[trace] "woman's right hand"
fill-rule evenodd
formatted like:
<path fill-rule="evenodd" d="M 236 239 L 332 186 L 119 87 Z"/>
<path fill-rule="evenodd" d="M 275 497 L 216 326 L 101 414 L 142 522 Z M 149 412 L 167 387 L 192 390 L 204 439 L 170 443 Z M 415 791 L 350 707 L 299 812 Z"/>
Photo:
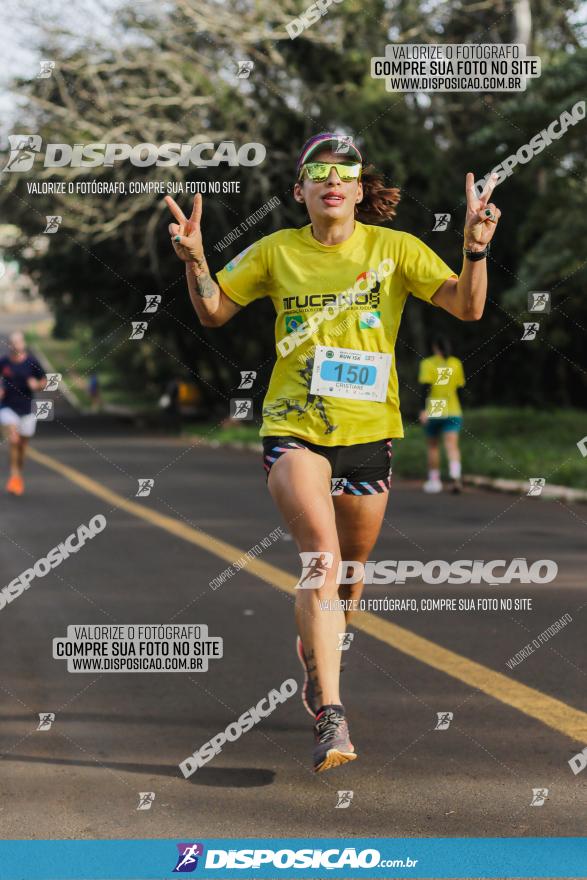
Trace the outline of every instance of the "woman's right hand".
<path fill-rule="evenodd" d="M 171 242 L 178 257 L 185 262 L 196 262 L 201 263 L 205 261 L 200 223 L 202 212 L 202 194 L 195 194 L 192 211 L 188 220 L 172 197 L 166 196 L 164 200 L 178 222 L 169 224 L 168 228 L 171 236 Z"/>

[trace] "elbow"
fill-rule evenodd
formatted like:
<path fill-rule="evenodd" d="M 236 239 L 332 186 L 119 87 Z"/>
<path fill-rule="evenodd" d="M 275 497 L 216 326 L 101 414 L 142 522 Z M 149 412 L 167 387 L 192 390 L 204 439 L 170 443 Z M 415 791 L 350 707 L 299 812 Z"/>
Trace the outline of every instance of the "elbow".
<path fill-rule="evenodd" d="M 473 322 L 481 320 L 484 312 L 483 306 L 475 308 L 470 308 L 465 310 L 457 316 L 461 321 L 469 322 Z"/>
<path fill-rule="evenodd" d="M 226 321 L 216 316 L 212 315 L 209 315 L 204 317 L 199 315 L 200 325 L 207 328 L 216 328 L 222 326 Z"/>

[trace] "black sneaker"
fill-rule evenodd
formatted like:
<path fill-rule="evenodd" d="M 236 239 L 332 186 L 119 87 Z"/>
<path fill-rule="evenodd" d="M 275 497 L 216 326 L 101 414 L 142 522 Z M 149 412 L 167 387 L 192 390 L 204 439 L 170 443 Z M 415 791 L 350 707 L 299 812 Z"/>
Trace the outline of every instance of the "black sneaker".
<path fill-rule="evenodd" d="M 316 717 L 314 725 L 315 743 L 313 755 L 314 767 L 314 772 L 322 772 L 356 759 L 357 755 L 351 742 L 346 718 L 343 710 L 330 706 L 325 706 Z"/>
<path fill-rule="evenodd" d="M 450 492 L 453 494 L 460 494 L 463 489 L 462 481 L 459 479 L 451 479 L 449 486 Z"/>

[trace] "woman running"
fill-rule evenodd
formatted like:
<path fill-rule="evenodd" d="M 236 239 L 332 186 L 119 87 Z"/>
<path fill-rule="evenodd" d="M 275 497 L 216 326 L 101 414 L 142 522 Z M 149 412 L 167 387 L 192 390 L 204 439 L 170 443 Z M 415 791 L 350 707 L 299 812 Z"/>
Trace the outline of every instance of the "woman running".
<path fill-rule="evenodd" d="M 427 443 L 428 478 L 423 487 L 423 491 L 429 493 L 440 493 L 443 487 L 441 479 L 439 437 L 443 437 L 449 468 L 450 488 L 453 493 L 458 493 L 462 490 L 461 475 L 461 459 L 459 445 L 459 432 L 462 426 L 462 410 L 457 390 L 465 385 L 464 369 L 461 360 L 451 355 L 450 344 L 446 338 L 437 335 L 432 342 L 432 356 L 421 360 L 418 381 L 423 386 L 420 419 L 425 431 Z"/>
<path fill-rule="evenodd" d="M 366 562 L 377 539 L 384 516 L 390 484 L 391 439 L 403 436 L 394 348 L 402 311 L 409 293 L 464 320 L 481 319 L 487 290 L 486 253 L 501 212 L 489 200 L 496 181 L 492 177 L 478 198 L 472 173 L 467 174 L 463 265 L 460 277 L 415 235 L 361 222 L 359 216 L 379 223 L 393 220 L 400 190 L 385 187 L 384 178 L 367 165 L 351 139 L 324 132 L 306 141 L 297 163 L 293 196 L 307 210 L 310 222 L 300 228 L 286 228 L 265 237 L 243 251 L 212 278 L 205 258 L 201 230 L 202 198 L 196 194 L 189 219 L 170 196 L 165 199 L 177 222 L 168 226 L 176 256 L 185 262 L 190 299 L 203 327 L 220 327 L 250 302 L 268 295 L 275 306 L 277 358 L 263 406 L 262 435 L 268 488 L 298 546 L 304 567 L 296 594 L 296 619 L 299 636 L 298 653 L 305 666 L 304 702 L 314 719 L 314 769 L 320 772 L 356 758 L 339 689 L 341 645 L 350 611 L 336 600 L 359 600 L 364 584 L 338 585 L 337 572 L 340 560 Z"/>
<path fill-rule="evenodd" d="M 0 421 L 9 447 L 10 465 L 10 473 L 5 491 L 20 497 L 24 492 L 23 468 L 27 445 L 36 430 L 36 418 L 32 411 L 33 392 L 43 390 L 47 381 L 45 372 L 39 362 L 27 350 L 23 332 L 15 331 L 9 337 L 9 355 L 0 358 Z"/>

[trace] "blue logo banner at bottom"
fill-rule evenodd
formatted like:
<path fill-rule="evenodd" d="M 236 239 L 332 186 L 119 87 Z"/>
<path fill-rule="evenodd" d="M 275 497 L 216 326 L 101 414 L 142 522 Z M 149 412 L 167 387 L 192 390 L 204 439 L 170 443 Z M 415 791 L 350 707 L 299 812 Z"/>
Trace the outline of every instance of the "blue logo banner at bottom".
<path fill-rule="evenodd" d="M 291 880 L 370 878 L 444 878 L 526 878 L 587 878 L 587 838 L 566 837 L 550 838 L 340 838 L 287 839 L 265 838 L 216 839 L 199 836 L 193 838 L 134 840 L 28 840 L 0 842 L 0 880 L 162 880 L 183 875 L 220 880 L 235 878 L 259 878 Z"/>

